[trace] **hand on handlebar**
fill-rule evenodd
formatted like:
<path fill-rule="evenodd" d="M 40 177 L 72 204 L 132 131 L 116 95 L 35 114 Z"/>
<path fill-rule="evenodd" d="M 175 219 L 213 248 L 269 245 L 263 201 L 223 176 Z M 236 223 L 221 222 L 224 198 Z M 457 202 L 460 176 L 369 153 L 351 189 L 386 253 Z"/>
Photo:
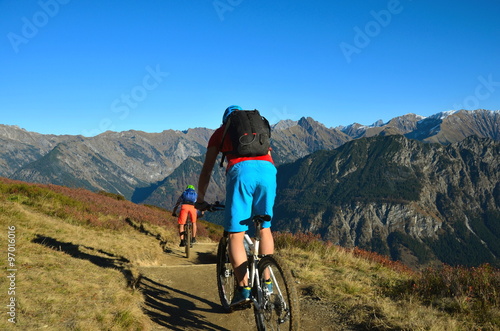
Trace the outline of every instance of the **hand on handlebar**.
<path fill-rule="evenodd" d="M 214 204 L 210 205 L 210 211 L 218 211 L 223 210 L 225 209 L 225 205 L 222 204 L 218 201 L 217 200 Z"/>
<path fill-rule="evenodd" d="M 219 200 L 214 203 L 216 204 L 209 204 L 208 202 L 204 201 L 202 202 L 196 202 L 195 204 L 195 208 L 201 211 L 207 211 L 211 212 L 215 211 L 222 210 L 224 209 L 224 205 L 220 204 Z"/>
<path fill-rule="evenodd" d="M 200 202 L 196 202 L 195 204 L 195 208 L 201 211 L 207 211 L 210 207 L 211 206 L 208 202 L 204 201 Z"/>

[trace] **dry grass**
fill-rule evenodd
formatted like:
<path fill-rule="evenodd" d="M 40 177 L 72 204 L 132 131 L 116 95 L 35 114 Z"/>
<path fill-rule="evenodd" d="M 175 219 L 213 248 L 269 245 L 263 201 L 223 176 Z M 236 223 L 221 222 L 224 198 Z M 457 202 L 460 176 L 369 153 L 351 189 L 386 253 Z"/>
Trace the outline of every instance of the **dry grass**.
<path fill-rule="evenodd" d="M 7 239 L 8 226 L 15 226 L 16 244 L 15 249 L 16 285 L 15 289 L 17 328 L 25 330 L 43 329 L 52 330 L 147 330 L 153 328 L 153 322 L 142 312 L 143 294 L 131 287 L 138 275 L 136 267 L 143 265 L 160 265 L 165 263 L 165 254 L 162 246 L 177 241 L 175 220 L 164 211 L 138 206 L 134 209 L 129 207 L 129 202 L 121 202 L 125 207 L 116 205 L 117 200 L 76 189 L 72 197 L 46 187 L 1 180 L 0 185 L 0 228 L 4 230 L 2 236 Z M 0 277 L 1 296 L 6 304 L 12 295 L 6 295 L 9 281 L 6 277 Z M 6 314 L 0 320 L 0 329 L 7 330 L 13 327 Z M 0 260 L 0 268 L 7 269 L 7 256 Z M 2 238 L 3 252 L 7 250 L 7 243 Z M 69 189 L 59 187 L 60 191 Z M 87 197 L 82 200 L 78 195 Z"/>
<path fill-rule="evenodd" d="M 133 276 L 132 264 L 125 261 L 119 254 L 120 246 L 125 245 L 125 236 L 121 234 L 116 237 L 104 232 L 64 223 L 57 219 L 30 211 L 21 205 L 0 201 L 0 226 L 4 229 L 12 225 L 16 225 L 16 281 L 17 321 L 16 325 L 19 329 L 30 330 L 43 328 L 51 330 L 148 330 L 151 326 L 151 322 L 141 310 L 142 295 L 126 285 Z M 0 329 L 9 329 L 13 326 L 3 317 L 0 321 Z M 2 276 L 0 287 L 6 289 L 6 278 Z M 2 268 L 5 268 L 5 259 L 2 259 Z M 134 239 L 131 232 L 130 239 Z"/>
<path fill-rule="evenodd" d="M 302 285 L 302 292 L 308 296 L 330 302 L 331 307 L 335 307 L 344 324 L 367 330 L 500 330 L 500 307 L 498 293 L 500 277 L 500 271 L 487 267 L 483 269 L 447 268 L 419 273 L 410 270 L 401 265 L 376 254 L 355 250 L 348 250 L 320 241 L 318 237 L 302 234 L 294 236 L 287 234 L 275 234 L 276 245 L 280 253 L 287 261 Z M 452 287 L 459 288 L 458 283 L 463 283 L 473 282 L 477 292 L 487 299 L 477 298 L 479 309 L 475 309 L 472 303 L 472 294 L 455 292 L 456 295 L 439 295 L 438 288 L 430 289 L 430 283 L 442 290 Z M 486 289 L 484 284 L 489 284 L 492 288 Z M 415 284 L 421 290 L 415 292 Z"/>

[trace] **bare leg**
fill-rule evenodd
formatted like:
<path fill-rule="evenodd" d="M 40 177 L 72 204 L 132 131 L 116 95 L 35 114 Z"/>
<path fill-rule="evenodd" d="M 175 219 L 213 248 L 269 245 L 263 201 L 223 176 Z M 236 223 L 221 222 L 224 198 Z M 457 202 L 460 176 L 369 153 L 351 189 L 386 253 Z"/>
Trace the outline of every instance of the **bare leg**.
<path fill-rule="evenodd" d="M 238 232 L 234 233 L 229 233 L 229 255 L 231 263 L 235 272 L 236 277 L 240 286 L 248 286 L 248 275 L 247 270 L 248 264 L 247 257 L 243 242 L 244 232 Z"/>
<path fill-rule="evenodd" d="M 259 253 L 268 255 L 274 253 L 274 242 L 271 230 L 270 228 L 267 228 L 260 230 L 261 239 L 260 244 Z"/>
<path fill-rule="evenodd" d="M 259 253 L 267 255 L 275 253 L 274 252 L 274 242 L 271 230 L 270 228 L 265 228 L 261 230 L 260 231 L 261 239 L 259 249 Z M 266 268 L 264 272 L 264 276 L 266 280 L 270 278 L 270 274 L 268 269 Z"/>
<path fill-rule="evenodd" d="M 184 224 L 179 224 L 179 233 L 181 241 L 183 238 L 184 240 L 184 234 L 183 236 L 184 228 Z"/>

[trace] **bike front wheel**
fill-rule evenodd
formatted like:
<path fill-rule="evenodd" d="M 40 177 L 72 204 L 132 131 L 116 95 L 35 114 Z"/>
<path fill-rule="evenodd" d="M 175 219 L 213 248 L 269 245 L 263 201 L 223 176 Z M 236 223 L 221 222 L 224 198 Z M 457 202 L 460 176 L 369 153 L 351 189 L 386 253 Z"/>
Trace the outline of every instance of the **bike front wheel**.
<path fill-rule="evenodd" d="M 223 309 L 227 312 L 232 312 L 232 308 L 230 306 L 231 300 L 233 299 L 237 286 L 237 282 L 234 271 L 229 259 L 229 253 L 227 249 L 228 243 L 228 237 L 223 237 L 219 243 L 217 254 L 217 264 L 216 269 L 218 291 L 220 299 Z"/>
<path fill-rule="evenodd" d="M 282 267 L 283 265 L 277 257 L 269 255 L 264 257 L 259 261 L 258 268 L 261 291 L 257 298 L 258 302 L 258 308 L 254 306 L 255 317 L 258 330 L 299 330 L 299 304 L 298 297 L 292 276 L 288 269 Z M 270 277 L 271 282 L 268 281 Z"/>

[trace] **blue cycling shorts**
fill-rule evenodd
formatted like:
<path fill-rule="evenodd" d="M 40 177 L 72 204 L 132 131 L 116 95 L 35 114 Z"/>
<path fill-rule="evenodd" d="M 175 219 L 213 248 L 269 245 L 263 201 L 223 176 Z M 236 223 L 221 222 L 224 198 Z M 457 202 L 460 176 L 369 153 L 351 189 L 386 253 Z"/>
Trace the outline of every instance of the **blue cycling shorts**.
<path fill-rule="evenodd" d="M 224 229 L 229 232 L 238 232 L 247 231 L 251 222 L 252 217 L 256 215 L 266 215 L 273 216 L 273 208 L 276 195 L 276 178 L 277 170 L 273 163 L 268 161 L 256 160 L 248 160 L 237 163 L 230 168 L 226 175 L 226 189 L 225 220 Z M 270 228 L 271 222 L 263 222 L 263 228 Z"/>

